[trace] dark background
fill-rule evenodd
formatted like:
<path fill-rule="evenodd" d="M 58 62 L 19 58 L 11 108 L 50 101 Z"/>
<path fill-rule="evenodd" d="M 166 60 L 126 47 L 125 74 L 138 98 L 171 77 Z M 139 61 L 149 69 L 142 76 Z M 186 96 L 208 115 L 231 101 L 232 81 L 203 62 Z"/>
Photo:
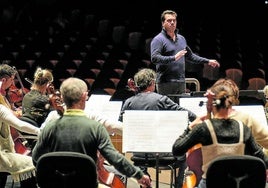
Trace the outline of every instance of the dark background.
<path fill-rule="evenodd" d="M 151 38 L 161 30 L 161 25 L 160 16 L 163 10 L 170 9 L 175 10 L 178 14 L 178 28 L 181 34 L 185 36 L 189 46 L 200 55 L 209 58 L 216 58 L 221 64 L 221 74 L 226 68 L 235 67 L 237 61 L 241 62 L 244 75 L 244 90 L 246 87 L 248 78 L 255 76 L 255 70 L 261 69 L 265 71 L 265 78 L 267 83 L 268 77 L 268 31 L 267 27 L 268 19 L 268 4 L 265 4 L 265 0 L 249 0 L 245 1 L 239 0 L 167 0 L 134 0 L 130 1 L 116 0 L 99 0 L 97 1 L 85 0 L 0 0 L 0 38 L 5 37 L 13 34 L 14 30 L 19 30 L 22 35 L 30 33 L 36 30 L 40 32 L 48 32 L 48 28 L 59 18 L 59 13 L 68 22 L 66 28 L 70 27 L 74 28 L 83 22 L 85 15 L 92 14 L 96 16 L 96 21 L 103 19 L 108 19 L 112 20 L 113 25 L 127 25 L 128 32 L 135 31 L 141 31 L 144 35 L 144 39 Z M 191 73 L 185 72 L 190 76 L 199 77 L 202 85 L 200 89 L 205 90 L 210 83 L 203 79 L 199 72 Z M 80 17 L 73 22 L 71 27 L 71 15 L 75 9 L 80 10 Z M 216 44 L 215 40 L 221 40 L 220 45 Z M 123 82 L 119 87 L 123 87 L 127 84 Z M 17 62 L 13 62 L 15 66 L 18 66 Z M 62 32 L 71 32 L 67 29 Z M 197 39 L 200 43 L 197 47 Z M 96 24 L 90 27 L 95 28 Z M 133 76 L 130 73 L 129 77 Z"/>

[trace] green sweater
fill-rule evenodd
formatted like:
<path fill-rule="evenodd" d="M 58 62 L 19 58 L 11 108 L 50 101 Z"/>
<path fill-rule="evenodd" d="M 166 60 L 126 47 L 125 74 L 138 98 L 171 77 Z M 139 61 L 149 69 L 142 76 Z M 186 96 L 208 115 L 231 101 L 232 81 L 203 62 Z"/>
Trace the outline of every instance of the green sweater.
<path fill-rule="evenodd" d="M 40 135 L 32 154 L 33 161 L 35 165 L 40 156 L 44 154 L 49 152 L 60 151 L 69 151 L 78 152 L 86 154 L 90 156 L 97 162 L 97 151 L 99 151 L 104 158 L 120 172 L 125 175 L 129 177 L 133 177 L 139 179 L 142 177 L 143 173 L 140 169 L 131 164 L 124 156 L 115 149 L 110 139 L 110 137 L 105 127 L 101 124 L 96 121 L 89 119 L 83 111 L 78 109 L 74 110 L 67 110 L 61 118 L 50 122 L 45 126 Z"/>

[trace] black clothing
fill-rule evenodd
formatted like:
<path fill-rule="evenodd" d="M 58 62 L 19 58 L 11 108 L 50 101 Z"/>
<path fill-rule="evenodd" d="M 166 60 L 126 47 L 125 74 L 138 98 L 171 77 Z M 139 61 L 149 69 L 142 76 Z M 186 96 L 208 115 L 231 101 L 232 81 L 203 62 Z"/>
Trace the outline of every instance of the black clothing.
<path fill-rule="evenodd" d="M 182 107 L 173 101 L 168 97 L 164 95 L 159 94 L 154 92 L 147 93 L 143 92 L 145 93 L 139 93 L 136 95 L 126 100 L 122 108 L 122 115 L 125 110 L 172 110 L 187 111 L 189 120 L 192 121 L 195 119 L 196 119 L 196 115 L 192 112 L 189 110 Z"/>
<path fill-rule="evenodd" d="M 200 143 L 204 146 L 210 145 L 212 144 L 212 140 L 209 129 L 208 130 L 207 126 L 205 122 L 198 125 L 194 126 L 191 131 L 188 127 L 185 131 L 175 142 L 173 146 L 173 150 L 172 151 L 175 156 L 185 153 L 188 149 L 197 144 Z M 211 119 L 211 122 L 215 131 L 218 143 L 223 143 L 227 144 L 236 143 L 239 141 L 239 124 L 236 120 L 232 119 Z M 264 160 L 267 166 L 268 164 L 268 160 L 267 156 L 263 153 L 262 149 L 256 142 L 252 134 L 250 129 L 244 124 L 244 136 L 245 150 L 245 154 L 253 155 L 260 158 Z"/>
<path fill-rule="evenodd" d="M 141 92 L 131 97 L 125 101 L 123 106 L 122 109 L 121 116 L 120 118 L 122 119 L 123 114 L 125 110 L 173 110 L 188 111 L 188 117 L 190 121 L 193 121 L 196 117 L 196 115 L 190 111 L 180 106 L 169 98 L 170 97 L 153 92 Z M 177 181 L 178 188 L 181 188 L 183 183 L 184 176 L 184 172 L 187 166 L 186 163 L 186 157 L 185 153 L 184 153 L 179 156 L 177 156 L 178 161 L 180 162 L 179 167 L 179 171 Z M 146 158 L 147 157 L 155 157 L 151 155 L 153 154 L 147 153 L 134 153 L 133 155 Z M 171 153 L 161 153 L 159 157 L 166 156 L 173 156 L 173 154 Z M 144 172 L 148 174 L 147 172 L 147 168 L 142 168 Z"/>
<path fill-rule="evenodd" d="M 50 104 L 49 97 L 46 95 L 41 94 L 39 91 L 35 90 L 32 90 L 26 94 L 23 99 L 22 104 L 22 120 L 27 119 L 29 119 L 33 121 L 35 121 L 39 128 L 41 125 L 45 120 L 48 114 L 51 110 Z"/>

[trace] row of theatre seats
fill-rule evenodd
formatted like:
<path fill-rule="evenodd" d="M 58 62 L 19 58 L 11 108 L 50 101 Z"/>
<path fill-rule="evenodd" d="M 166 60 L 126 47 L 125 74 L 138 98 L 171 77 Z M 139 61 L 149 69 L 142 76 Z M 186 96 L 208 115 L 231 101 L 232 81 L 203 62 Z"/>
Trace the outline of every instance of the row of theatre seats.
<path fill-rule="evenodd" d="M 53 70 L 55 81 L 55 86 L 58 88 L 62 80 L 70 76 L 76 76 L 86 80 L 91 90 L 110 88 L 114 90 L 118 89 L 122 89 L 126 86 L 128 78 L 132 77 L 137 70 L 143 67 L 155 68 L 150 59 L 150 43 L 153 37 L 158 31 L 152 31 L 150 20 L 144 20 L 135 25 L 128 19 L 119 22 L 112 18 L 102 18 L 95 14 L 87 13 L 74 9 L 69 17 L 59 14 L 42 28 L 34 28 L 27 32 L 16 29 L 1 36 L 0 41 L 0 60 L 17 67 L 22 77 L 26 77 L 32 79 L 34 70 L 39 66 Z M 185 29 L 185 33 L 188 43 L 197 54 L 211 58 L 216 58 L 221 64 L 221 68 L 217 69 L 212 69 L 206 65 L 196 65 L 189 63 L 186 64 L 186 77 L 199 79 L 200 85 L 200 90 L 204 90 L 220 77 L 228 77 L 234 79 L 237 83 L 240 89 L 262 89 L 267 82 L 267 74 L 265 74 L 265 59 L 262 47 L 252 53 L 260 55 L 249 57 L 249 59 L 256 58 L 255 68 L 252 68 L 246 65 L 248 61 L 242 47 L 242 39 L 236 39 L 225 37 L 230 33 L 219 30 L 213 31 L 201 21 L 192 25 L 192 32 L 189 28 Z M 61 20 L 65 19 L 68 24 L 64 25 L 60 22 L 55 22 L 61 15 Z M 192 85 L 186 86 L 192 91 Z M 75 22 L 79 19 L 83 18 L 83 21 Z M 227 50 L 232 46 L 231 50 Z"/>
<path fill-rule="evenodd" d="M 55 85 L 57 89 L 62 81 L 70 76 L 76 76 L 83 79 L 87 82 L 91 92 L 102 90 L 112 96 L 117 90 L 124 89 L 127 83 L 127 79 L 133 76 L 138 69 L 145 67 L 155 69 L 154 65 L 150 61 L 149 46 L 152 36 L 148 36 L 148 32 L 138 29 L 138 31 L 129 31 L 127 25 L 115 25 L 111 28 L 111 23 L 109 19 L 104 19 L 96 20 L 94 14 L 85 15 L 88 19 L 88 25 L 92 26 L 97 23 L 96 27 L 85 29 L 86 33 L 73 28 L 71 29 L 59 28 L 52 24 L 47 27 L 48 31 L 44 34 L 41 30 L 36 30 L 26 35 L 18 30 L 13 33 L 7 35 L 1 36 L 0 45 L 0 59 L 4 62 L 16 66 L 19 72 L 22 77 L 32 79 L 35 70 L 37 66 L 52 69 L 55 79 Z M 202 66 L 189 65 L 186 70 L 187 80 L 187 84 L 189 88 L 196 91 L 204 90 L 208 86 L 220 77 L 228 77 L 236 81 L 240 89 L 257 90 L 262 89 L 266 84 L 267 76 L 262 66 L 255 69 L 260 71 L 260 76 L 248 78 L 247 71 L 243 70 L 243 66 L 238 67 L 231 64 L 224 65 L 226 59 L 232 62 L 238 58 L 236 56 L 234 59 L 222 58 L 229 55 L 223 54 L 224 48 L 222 45 L 223 41 L 217 40 L 215 47 L 216 49 L 212 55 L 203 51 L 212 50 L 207 46 L 203 46 L 203 41 L 210 41 L 203 37 L 204 32 L 200 32 L 200 35 L 192 42 L 194 51 L 201 54 L 207 55 L 211 55 L 222 63 L 224 68 L 216 69 L 212 69 L 206 65 Z M 37 166 L 37 179 L 41 187 L 60 187 L 63 185 L 69 187 L 88 185 L 92 187 L 96 187 L 96 167 L 90 158 L 76 153 L 51 153 L 42 157 Z M 246 177 L 247 187 L 264 187 L 265 181 L 265 168 L 264 164 L 256 159 L 248 158 L 247 157 L 238 159 L 234 157 L 222 160 L 228 163 L 222 163 L 222 161 L 215 161 L 216 169 L 222 169 L 231 170 L 231 172 L 220 171 L 220 175 L 218 170 L 213 170 L 213 164 L 209 172 L 207 188 L 213 187 L 229 187 L 235 183 L 236 187 L 240 187 L 239 177 Z M 158 161 L 160 165 L 160 170 L 171 170 L 170 188 L 176 181 L 176 167 L 174 158 Z M 146 161 L 139 159 L 131 158 L 138 165 L 145 165 L 156 168 L 156 160 Z M 248 176 L 253 170 L 261 174 L 256 176 Z M 234 181 L 226 181 L 226 175 L 232 176 Z M 72 175 L 66 177 L 66 170 L 70 171 Z M 53 176 L 57 171 L 58 177 Z M 88 168 L 82 168 L 87 166 L 84 164 L 89 164 Z M 194 88 L 192 89 L 191 84 L 194 84 Z M 68 169 L 65 168 L 68 162 Z M 236 171 L 236 174 L 229 174 Z M 234 166 L 240 164 L 244 166 Z M 225 38 L 220 36 L 218 39 Z M 64 167 L 64 173 L 61 172 Z M 51 185 L 54 183 L 58 185 Z"/>

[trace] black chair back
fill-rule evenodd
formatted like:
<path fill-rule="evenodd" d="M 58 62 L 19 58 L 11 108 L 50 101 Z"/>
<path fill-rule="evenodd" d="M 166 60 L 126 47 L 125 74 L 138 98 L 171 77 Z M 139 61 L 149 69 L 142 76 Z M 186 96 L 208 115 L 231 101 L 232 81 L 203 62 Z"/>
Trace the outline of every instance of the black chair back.
<path fill-rule="evenodd" d="M 207 178 L 206 180 L 207 188 L 252 188 L 254 187 L 259 188 L 265 188 L 266 182 L 266 167 L 264 162 L 259 158 L 247 155 L 242 156 L 229 156 L 219 157 L 212 161 L 208 168 L 207 173 Z"/>
<path fill-rule="evenodd" d="M 98 186 L 96 165 L 95 161 L 89 156 L 85 154 L 73 152 L 51 152 L 41 156 L 37 162 L 36 169 L 36 174 L 38 186 L 41 188 L 67 188 L 82 187 L 95 188 Z"/>

